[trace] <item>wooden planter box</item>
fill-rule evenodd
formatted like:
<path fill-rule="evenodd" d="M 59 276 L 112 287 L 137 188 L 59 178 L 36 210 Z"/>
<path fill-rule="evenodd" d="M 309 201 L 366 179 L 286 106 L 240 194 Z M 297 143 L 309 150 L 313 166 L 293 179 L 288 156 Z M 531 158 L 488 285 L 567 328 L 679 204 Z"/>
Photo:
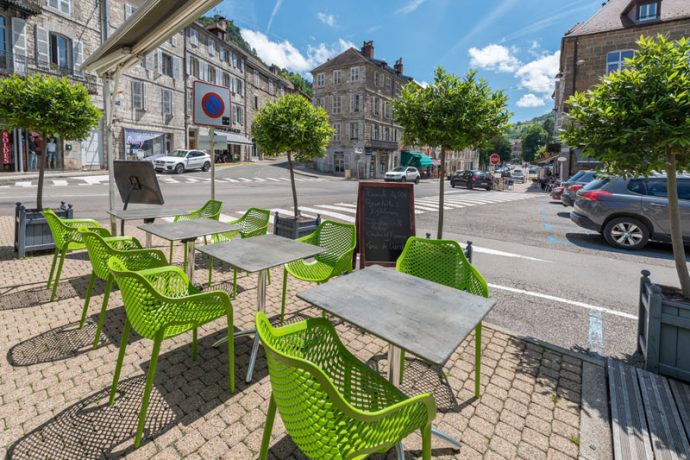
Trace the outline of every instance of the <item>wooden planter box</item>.
<path fill-rule="evenodd" d="M 674 299 L 667 299 L 662 292 L 661 287 L 651 282 L 649 270 L 642 270 L 640 289 L 638 329 L 638 349 L 644 357 L 646 370 L 690 382 L 690 324 L 690 301 Z"/>
<path fill-rule="evenodd" d="M 53 239 L 50 229 L 40 210 L 36 209 L 27 209 L 20 203 L 16 203 L 15 214 L 15 233 L 14 246 L 17 257 L 22 258 L 29 252 L 33 252 L 54 249 L 55 245 Z M 63 201 L 60 207 L 52 210 L 61 218 L 73 218 L 73 212 L 72 205 L 66 205 Z"/>
<path fill-rule="evenodd" d="M 307 218 L 302 216 L 295 218 L 294 216 L 288 217 L 281 217 L 278 212 L 275 213 L 274 228 L 274 234 L 292 239 L 296 239 L 313 233 L 321 223 L 321 219 L 320 214 L 314 219 Z"/>

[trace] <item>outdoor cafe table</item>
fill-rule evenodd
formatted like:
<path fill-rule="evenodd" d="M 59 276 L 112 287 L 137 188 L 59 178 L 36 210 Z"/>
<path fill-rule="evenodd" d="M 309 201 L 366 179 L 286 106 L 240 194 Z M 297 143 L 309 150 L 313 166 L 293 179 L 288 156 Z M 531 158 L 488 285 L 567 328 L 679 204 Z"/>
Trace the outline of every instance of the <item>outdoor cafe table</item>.
<path fill-rule="evenodd" d="M 327 250 L 318 246 L 304 243 L 275 235 L 269 234 L 199 247 L 198 251 L 223 262 L 241 271 L 252 273 L 259 272 L 257 290 L 257 311 L 265 312 L 267 274 L 269 269 L 294 261 L 312 257 Z M 251 381 L 260 342 L 258 334 L 255 333 L 246 380 L 247 384 Z M 235 336 L 250 334 L 257 332 L 254 330 L 237 332 Z M 223 338 L 214 345 L 222 343 L 228 338 Z"/>
<path fill-rule="evenodd" d="M 148 234 L 151 234 L 172 242 L 179 241 L 185 244 L 187 259 L 187 274 L 189 279 L 193 284 L 194 276 L 194 268 L 195 242 L 197 238 L 222 233 L 235 231 L 241 229 L 241 225 L 231 225 L 214 220 L 205 218 L 168 223 L 146 224 L 137 227 Z"/>
<path fill-rule="evenodd" d="M 371 266 L 301 292 L 296 295 L 307 302 L 388 342 L 388 380 L 399 387 L 401 371 L 401 348 L 435 365 L 443 366 L 457 348 L 472 331 L 476 328 L 475 387 L 475 397 L 480 396 L 481 322 L 494 306 L 495 301 L 390 269 L 377 266 Z M 438 430 L 431 431 L 459 449 L 461 443 Z M 403 451 L 399 445 L 398 456 Z"/>
<path fill-rule="evenodd" d="M 154 222 L 156 218 L 170 217 L 189 214 L 188 210 L 173 209 L 162 207 L 145 207 L 147 208 L 142 208 L 123 210 L 112 210 L 106 211 L 110 216 L 121 221 L 121 228 L 120 232 L 124 237 L 124 225 L 126 221 L 137 220 L 143 220 L 144 224 L 150 224 Z M 146 233 L 146 247 L 151 248 L 151 233 Z"/>

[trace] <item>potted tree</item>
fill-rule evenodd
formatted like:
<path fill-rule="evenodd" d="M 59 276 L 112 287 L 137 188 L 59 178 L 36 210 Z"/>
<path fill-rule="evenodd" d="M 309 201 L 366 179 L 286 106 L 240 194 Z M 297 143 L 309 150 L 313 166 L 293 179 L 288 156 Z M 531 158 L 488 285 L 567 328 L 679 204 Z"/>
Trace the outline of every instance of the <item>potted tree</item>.
<path fill-rule="evenodd" d="M 294 216 L 283 217 L 276 213 L 274 224 L 274 232 L 279 235 L 293 238 L 297 238 L 313 232 L 320 223 L 320 217 L 309 219 L 301 215 L 299 210 L 294 175 L 294 162 L 309 162 L 324 156 L 330 138 L 334 132 L 330 125 L 327 112 L 322 107 L 315 107 L 302 95 L 290 94 L 266 105 L 257 113 L 252 129 L 252 135 L 265 156 L 272 157 L 286 153 L 291 182 Z"/>
<path fill-rule="evenodd" d="M 16 75 L 0 80 L 0 118 L 11 128 L 26 129 L 40 134 L 42 153 L 38 161 L 39 172 L 36 204 L 36 208 L 27 208 L 19 202 L 16 206 L 15 217 L 15 250 L 20 258 L 27 252 L 54 248 L 51 233 L 42 215 L 44 174 L 47 162 L 47 146 L 49 137 L 77 140 L 85 139 L 91 130 L 97 126 L 100 112 L 92 103 L 86 87 L 78 83 L 72 83 L 66 78 L 58 78 L 35 73 L 22 77 Z M 63 204 L 55 212 L 64 217 L 72 217 L 72 208 Z"/>
<path fill-rule="evenodd" d="M 690 337 L 690 279 L 683 242 L 676 176 L 678 171 L 690 170 L 690 41 L 687 37 L 674 42 L 660 35 L 656 39 L 641 37 L 634 58 L 626 60 L 624 70 L 609 74 L 597 85 L 586 92 L 573 95 L 568 101 L 572 123 L 562 134 L 563 139 L 571 145 L 582 149 L 585 154 L 603 162 L 608 173 L 625 176 L 646 176 L 663 170 L 666 174 L 671 240 L 680 289 L 652 284 L 647 271 L 643 271 L 641 286 L 638 338 L 638 349 L 644 354 L 647 369 L 690 381 L 690 362 L 683 358 L 685 351 L 682 346 Z"/>
<path fill-rule="evenodd" d="M 394 118 L 403 128 L 403 143 L 409 145 L 441 146 L 439 180 L 439 212 L 437 238 L 442 239 L 444 215 L 445 154 L 447 150 L 460 150 L 470 147 L 482 147 L 492 138 L 501 134 L 508 126 L 510 115 L 506 107 L 507 98 L 502 91 L 493 91 L 483 79 L 476 79 L 476 71 L 469 71 L 463 80 L 437 67 L 433 84 L 423 88 L 411 81 L 403 89 L 400 98 L 393 101 Z"/>

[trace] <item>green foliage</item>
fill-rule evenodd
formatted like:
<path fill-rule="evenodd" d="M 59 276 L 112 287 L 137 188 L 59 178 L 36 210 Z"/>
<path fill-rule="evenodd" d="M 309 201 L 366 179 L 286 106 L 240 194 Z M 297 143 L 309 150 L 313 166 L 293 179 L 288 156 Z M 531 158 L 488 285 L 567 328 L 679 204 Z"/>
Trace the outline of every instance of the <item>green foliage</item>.
<path fill-rule="evenodd" d="M 512 148 L 509 140 L 503 135 L 496 136 L 491 139 L 483 146 L 479 149 L 480 155 L 480 159 L 483 164 L 489 164 L 489 156 L 493 153 L 497 153 L 500 157 L 502 162 L 506 162 L 511 160 L 512 152 Z"/>
<path fill-rule="evenodd" d="M 521 139 L 522 143 L 522 156 L 524 161 L 531 162 L 535 159 L 535 153 L 544 147 L 549 137 L 547 132 L 540 124 L 532 124 L 523 131 Z"/>
<path fill-rule="evenodd" d="M 252 134 L 263 153 L 268 156 L 276 156 L 282 153 L 292 153 L 298 162 L 307 162 L 324 156 L 330 139 L 334 132 L 330 125 L 327 112 L 322 107 L 315 107 L 305 98 L 296 94 L 288 94 L 275 102 L 266 104 L 257 114 L 252 129 Z"/>
<path fill-rule="evenodd" d="M 306 94 L 310 97 L 312 96 L 312 84 L 304 79 L 300 74 L 296 73 L 290 71 L 282 68 L 279 72 L 280 76 L 291 82 L 302 92 Z"/>
<path fill-rule="evenodd" d="M 514 123 L 510 125 L 505 135 L 510 139 L 521 139 L 524 131 L 528 128 L 534 125 L 540 125 L 546 130 L 550 137 L 553 135 L 553 127 L 555 123 L 555 115 L 553 111 L 547 113 L 533 118 L 529 120 Z"/>
<path fill-rule="evenodd" d="M 507 98 L 502 91 L 493 91 L 483 79 L 476 79 L 476 71 L 469 71 L 463 80 L 446 72 L 439 66 L 435 72 L 434 83 L 425 88 L 421 88 L 413 82 L 409 83 L 403 88 L 401 97 L 393 101 L 394 117 L 404 128 L 403 139 L 404 144 L 417 145 L 441 146 L 445 149 L 460 150 L 469 147 L 478 147 L 484 145 L 486 141 L 502 133 L 507 126 L 510 115 L 506 108 Z"/>
<path fill-rule="evenodd" d="M 638 43 L 639 49 L 635 56 L 626 62 L 627 69 L 607 75 L 602 82 L 584 93 L 577 93 L 569 99 L 570 110 L 569 114 L 573 122 L 562 135 L 568 144 L 581 148 L 586 156 L 602 161 L 612 173 L 624 175 L 648 175 L 655 171 L 666 170 L 666 151 L 673 153 L 679 170 L 690 170 L 690 40 L 686 38 L 673 42 L 661 36 L 656 39 L 642 37 Z"/>
<path fill-rule="evenodd" d="M 0 80 L 0 119 L 9 126 L 15 128 L 24 128 L 41 133 L 43 137 L 55 136 L 71 140 L 82 140 L 88 137 L 90 131 L 97 126 L 101 113 L 93 104 L 85 86 L 71 82 L 66 78 L 60 79 L 35 73 L 24 77 L 14 74 L 10 77 Z"/>

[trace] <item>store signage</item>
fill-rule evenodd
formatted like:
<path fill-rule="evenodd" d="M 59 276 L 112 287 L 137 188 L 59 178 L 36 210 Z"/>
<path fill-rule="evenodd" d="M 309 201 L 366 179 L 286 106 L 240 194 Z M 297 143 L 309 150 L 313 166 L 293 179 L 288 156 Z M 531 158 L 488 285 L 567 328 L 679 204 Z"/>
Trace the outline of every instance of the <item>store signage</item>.
<path fill-rule="evenodd" d="M 11 149 L 10 132 L 3 130 L 0 135 L 0 150 L 2 158 L 2 164 L 6 165 L 11 163 Z"/>

